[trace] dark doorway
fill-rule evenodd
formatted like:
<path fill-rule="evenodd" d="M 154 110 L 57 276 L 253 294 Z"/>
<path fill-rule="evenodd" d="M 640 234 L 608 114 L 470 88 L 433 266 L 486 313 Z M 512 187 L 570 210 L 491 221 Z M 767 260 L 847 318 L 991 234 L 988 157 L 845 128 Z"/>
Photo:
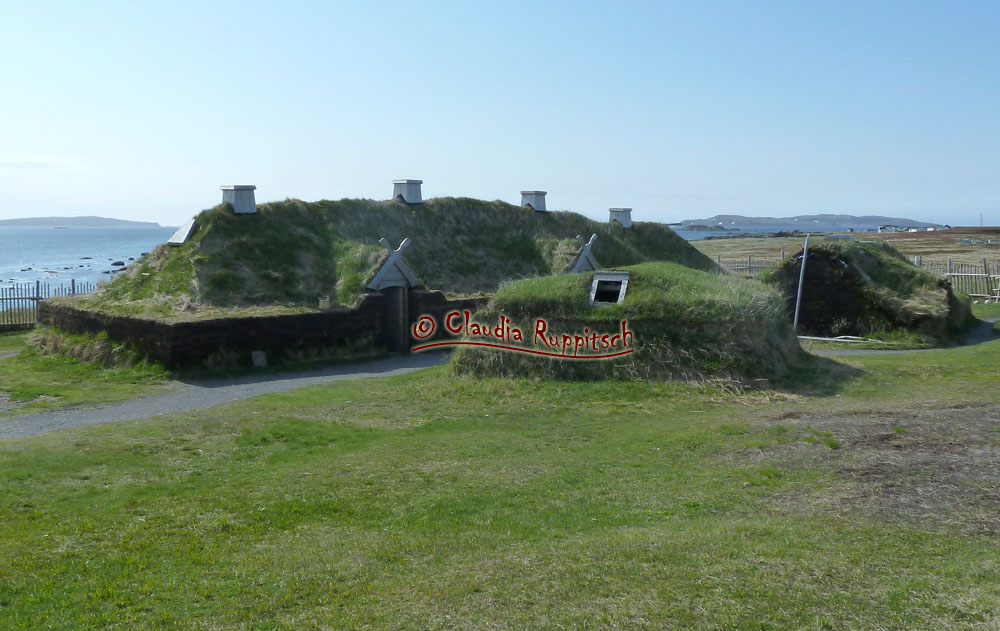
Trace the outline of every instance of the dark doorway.
<path fill-rule="evenodd" d="M 385 308 L 383 316 L 383 339 L 388 350 L 392 352 L 409 352 L 410 346 L 408 305 L 408 288 L 395 286 L 381 289 L 386 298 Z"/>

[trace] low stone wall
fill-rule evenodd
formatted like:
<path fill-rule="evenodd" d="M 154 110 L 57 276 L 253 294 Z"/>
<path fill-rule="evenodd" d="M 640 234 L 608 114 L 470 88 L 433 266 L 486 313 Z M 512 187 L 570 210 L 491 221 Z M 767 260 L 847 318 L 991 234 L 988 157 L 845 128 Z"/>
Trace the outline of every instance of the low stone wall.
<path fill-rule="evenodd" d="M 366 296 L 358 308 L 344 312 L 325 312 L 241 318 L 228 318 L 172 323 L 134 317 L 109 315 L 81 309 L 68 305 L 40 301 L 38 308 L 38 322 L 74 334 L 106 332 L 112 340 L 133 345 L 170 368 L 182 368 L 200 365 L 213 354 L 225 351 L 248 355 L 251 351 L 263 350 L 271 357 L 278 357 L 290 349 L 307 349 L 350 343 L 369 336 L 376 345 L 383 345 L 385 320 L 385 297 L 377 292 Z M 411 324 L 421 315 L 429 314 L 439 320 L 450 311 L 457 309 L 477 310 L 486 304 L 487 298 L 448 301 L 441 292 L 414 290 L 409 293 L 409 310 Z"/>

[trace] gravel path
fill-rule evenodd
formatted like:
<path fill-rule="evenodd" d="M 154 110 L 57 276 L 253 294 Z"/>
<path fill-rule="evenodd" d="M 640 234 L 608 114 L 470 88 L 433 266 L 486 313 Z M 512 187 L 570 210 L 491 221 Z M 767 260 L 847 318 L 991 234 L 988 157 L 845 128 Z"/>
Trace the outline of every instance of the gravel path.
<path fill-rule="evenodd" d="M 183 389 L 161 395 L 136 399 L 95 408 L 76 408 L 21 415 L 0 420 L 0 439 L 44 434 L 69 428 L 113 422 L 148 418 L 160 415 L 202 409 L 237 400 L 328 382 L 400 375 L 444 363 L 448 357 L 447 353 L 425 352 L 351 365 L 336 365 L 301 373 L 260 375 L 231 380 L 194 381 L 185 383 Z"/>
<path fill-rule="evenodd" d="M 872 355 L 918 353 L 941 349 L 930 348 L 929 349 L 886 350 L 874 349 L 834 349 L 814 350 L 809 352 L 816 354 L 826 356 Z M 993 329 L 995 324 L 1000 318 L 995 317 L 983 321 L 975 328 L 970 331 L 963 340 L 961 346 L 970 346 L 990 341 L 994 339 Z"/>
<path fill-rule="evenodd" d="M 181 390 L 151 397 L 147 397 L 95 408 L 76 408 L 22 415 L 0 420 L 0 440 L 11 438 L 43 434 L 69 428 L 120 421 L 142 419 L 161 415 L 206 408 L 233 401 L 327 382 L 399 375 L 444 363 L 448 358 L 448 353 L 418 353 L 359 364 L 330 366 L 309 372 L 252 376 L 234 380 L 193 381 L 185 384 Z M 833 349 L 813 352 L 827 356 L 915 353 L 936 349 L 892 350 L 863 349 L 865 350 Z M 993 339 L 993 325 L 999 318 L 991 318 L 969 333 L 964 341 L 964 345 L 979 344 Z"/>

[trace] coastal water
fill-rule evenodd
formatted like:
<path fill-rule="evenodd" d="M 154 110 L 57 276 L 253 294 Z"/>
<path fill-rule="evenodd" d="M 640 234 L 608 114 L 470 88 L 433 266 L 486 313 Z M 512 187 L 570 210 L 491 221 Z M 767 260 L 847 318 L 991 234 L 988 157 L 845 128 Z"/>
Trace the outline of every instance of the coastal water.
<path fill-rule="evenodd" d="M 726 230 L 699 231 L 686 230 L 681 226 L 671 226 L 671 229 L 684 239 L 690 241 L 705 239 L 711 237 L 719 237 L 740 235 L 744 233 L 751 234 L 800 231 L 807 232 L 842 232 L 852 229 L 856 231 L 862 231 L 873 226 L 862 225 L 834 224 L 820 223 L 816 221 L 810 222 L 791 222 L 784 224 L 767 225 L 766 227 L 756 226 L 743 229 L 736 225 L 726 226 Z"/>
<path fill-rule="evenodd" d="M 118 260 L 127 263 L 163 243 L 176 231 L 175 227 L 54 228 L 50 227 L 24 227 L 0 226 L 0 287 L 15 283 L 42 281 L 54 285 L 69 284 L 70 280 L 93 282 L 113 278 L 112 271 L 121 267 L 110 265 Z"/>
<path fill-rule="evenodd" d="M 716 236 L 730 233 L 718 231 L 693 231 L 680 229 L 679 227 L 671 226 L 672 230 L 687 241 L 692 241 L 704 239 L 712 236 Z"/>

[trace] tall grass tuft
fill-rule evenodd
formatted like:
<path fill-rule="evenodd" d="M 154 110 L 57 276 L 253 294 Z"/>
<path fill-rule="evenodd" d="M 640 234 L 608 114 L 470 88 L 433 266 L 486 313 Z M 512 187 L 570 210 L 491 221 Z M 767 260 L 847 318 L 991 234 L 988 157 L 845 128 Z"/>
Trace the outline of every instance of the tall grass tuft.
<path fill-rule="evenodd" d="M 136 370 L 141 373 L 166 374 L 166 369 L 152 361 L 142 352 L 128 345 L 119 344 L 111 340 L 106 332 L 93 335 L 87 334 L 71 335 L 50 327 L 41 327 L 29 334 L 29 343 L 43 354 L 64 356 L 99 365 L 106 368 L 115 368 L 129 370 Z"/>

